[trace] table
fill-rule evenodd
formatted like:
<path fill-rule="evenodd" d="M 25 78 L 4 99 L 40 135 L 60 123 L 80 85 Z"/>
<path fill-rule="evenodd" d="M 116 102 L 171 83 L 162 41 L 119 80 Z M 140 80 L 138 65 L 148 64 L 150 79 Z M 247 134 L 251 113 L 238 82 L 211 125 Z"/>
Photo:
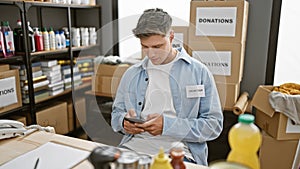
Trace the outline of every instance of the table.
<path fill-rule="evenodd" d="M 12 138 L 3 140 L 0 140 L 0 151 L 2 155 L 1 154 L 0 161 L 0 165 L 19 156 L 36 148 L 48 142 L 53 142 L 84 150 L 88 151 L 92 151 L 95 147 L 100 146 L 107 146 L 104 144 L 98 143 L 86 140 L 75 138 L 57 134 L 45 132 L 43 131 L 38 131 L 29 135 Z M 91 163 L 87 160 L 85 160 L 80 163 L 73 168 L 78 169 L 92 169 L 94 168 Z M 208 167 L 189 163 L 186 163 L 186 168 L 189 169 L 208 169 Z"/>

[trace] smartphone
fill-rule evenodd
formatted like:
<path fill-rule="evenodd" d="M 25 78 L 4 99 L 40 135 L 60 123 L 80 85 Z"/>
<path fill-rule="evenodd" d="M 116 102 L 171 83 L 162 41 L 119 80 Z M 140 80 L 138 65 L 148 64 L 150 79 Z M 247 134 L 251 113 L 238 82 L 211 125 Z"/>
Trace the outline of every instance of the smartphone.
<path fill-rule="evenodd" d="M 145 120 L 134 117 L 125 117 L 125 121 L 126 120 L 132 123 L 144 123 L 145 121 Z"/>

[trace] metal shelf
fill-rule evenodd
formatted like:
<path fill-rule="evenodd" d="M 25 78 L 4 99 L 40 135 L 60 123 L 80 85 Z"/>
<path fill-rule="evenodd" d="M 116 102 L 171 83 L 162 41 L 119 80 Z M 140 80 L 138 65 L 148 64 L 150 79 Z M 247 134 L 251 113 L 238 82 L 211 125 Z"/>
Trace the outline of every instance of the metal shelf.
<path fill-rule="evenodd" d="M 68 4 L 53 3 L 49 2 L 36 2 L 38 1 L 32 2 L 28 2 L 28 1 L 24 3 L 27 5 L 41 7 L 58 8 L 80 8 L 84 9 L 85 8 L 98 8 L 102 6 L 99 5 L 84 5 Z"/>

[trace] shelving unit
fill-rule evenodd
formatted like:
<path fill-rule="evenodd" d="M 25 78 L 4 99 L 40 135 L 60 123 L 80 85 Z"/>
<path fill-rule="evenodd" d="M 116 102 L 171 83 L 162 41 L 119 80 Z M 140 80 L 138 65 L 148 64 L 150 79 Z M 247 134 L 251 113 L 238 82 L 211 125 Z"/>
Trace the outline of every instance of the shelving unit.
<path fill-rule="evenodd" d="M 14 114 L 25 114 L 27 119 L 27 124 L 36 124 L 36 112 L 44 107 L 51 105 L 57 100 L 62 99 L 72 99 L 73 91 L 75 90 L 90 90 L 91 86 L 90 82 L 83 83 L 80 86 L 74 87 L 73 71 L 74 63 L 80 52 L 83 52 L 84 54 L 99 55 L 101 50 L 100 40 L 98 35 L 97 45 L 74 47 L 72 45 L 72 35 L 70 31 L 72 27 L 88 27 L 92 26 L 98 29 L 101 27 L 101 5 L 85 5 L 63 4 L 50 3 L 46 2 L 22 1 L 0 1 L 0 10 L 2 6 L 13 6 L 15 12 L 18 8 L 19 14 L 19 18 L 13 18 L 14 20 L 21 19 L 23 32 L 25 35 L 29 35 L 28 24 L 27 20 L 31 22 L 30 26 L 34 25 L 40 28 L 53 26 L 55 30 L 63 27 L 67 27 L 70 33 L 70 47 L 64 49 L 49 51 L 29 52 L 29 46 L 30 42 L 28 36 L 24 37 L 24 43 L 25 51 L 16 53 L 16 56 L 8 58 L 0 58 L 0 64 L 21 64 L 25 65 L 29 91 L 28 93 L 29 97 L 29 104 L 23 104 L 23 106 L 6 112 L 0 113 L 0 118 L 2 118 Z M 34 95 L 32 72 L 31 64 L 35 62 L 46 60 L 53 60 L 55 59 L 67 60 L 70 61 L 71 75 L 71 81 L 72 87 L 57 95 L 47 97 L 47 98 L 36 101 Z M 94 16 L 86 20 L 80 20 L 81 11 L 83 16 L 93 15 Z M 52 15 L 55 11 L 55 16 L 49 15 L 49 11 Z M 6 14 L 1 11 L 0 16 Z M 62 15 L 61 17 L 57 17 L 57 15 Z M 4 19 L 0 17 L 0 20 L 5 20 Z M 91 22 L 95 25 L 90 25 Z M 98 16 L 94 17 L 96 13 Z M 91 19 L 92 21 L 87 21 Z"/>

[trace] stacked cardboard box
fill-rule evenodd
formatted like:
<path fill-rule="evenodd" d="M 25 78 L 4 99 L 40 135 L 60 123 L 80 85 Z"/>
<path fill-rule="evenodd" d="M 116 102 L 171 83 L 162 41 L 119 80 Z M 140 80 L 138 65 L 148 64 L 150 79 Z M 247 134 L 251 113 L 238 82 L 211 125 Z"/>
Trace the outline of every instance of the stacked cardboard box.
<path fill-rule="evenodd" d="M 95 65 L 95 74 L 96 75 L 92 76 L 92 90 L 96 92 L 107 94 L 113 96 L 115 95 L 120 81 L 122 76 L 129 66 L 128 64 L 111 65 L 105 64 L 97 64 L 99 65 Z"/>
<path fill-rule="evenodd" d="M 22 106 L 21 94 L 20 83 L 19 71 L 15 69 L 11 70 L 10 71 L 9 65 L 0 65 L 0 101 L 1 99 L 0 106 L 0 113 L 17 108 Z"/>
<path fill-rule="evenodd" d="M 256 118 L 255 122 L 263 131 L 263 139 L 259 154 L 261 163 L 261 169 L 278 168 L 292 168 L 293 163 L 296 153 L 296 148 L 298 144 L 300 137 L 300 125 L 293 124 L 291 120 L 281 112 L 276 112 L 271 106 L 269 102 L 269 95 L 275 86 L 270 86 L 260 85 L 257 89 L 254 95 L 251 103 L 256 110 Z"/>
<path fill-rule="evenodd" d="M 36 114 L 37 124 L 38 124 L 44 127 L 49 126 L 50 126 L 54 127 L 57 134 L 64 134 L 68 133 L 69 129 L 68 122 L 67 102 L 60 102 L 56 104 L 55 105 L 37 112 Z"/>
<path fill-rule="evenodd" d="M 231 110 L 237 100 L 240 93 L 240 84 L 242 79 L 243 71 L 245 47 L 247 30 L 248 16 L 248 2 L 243 0 L 238 0 L 234 1 L 191 1 L 190 10 L 190 24 L 188 32 L 188 53 L 193 57 L 199 60 L 207 66 L 214 76 L 220 96 L 221 103 L 223 108 Z"/>

